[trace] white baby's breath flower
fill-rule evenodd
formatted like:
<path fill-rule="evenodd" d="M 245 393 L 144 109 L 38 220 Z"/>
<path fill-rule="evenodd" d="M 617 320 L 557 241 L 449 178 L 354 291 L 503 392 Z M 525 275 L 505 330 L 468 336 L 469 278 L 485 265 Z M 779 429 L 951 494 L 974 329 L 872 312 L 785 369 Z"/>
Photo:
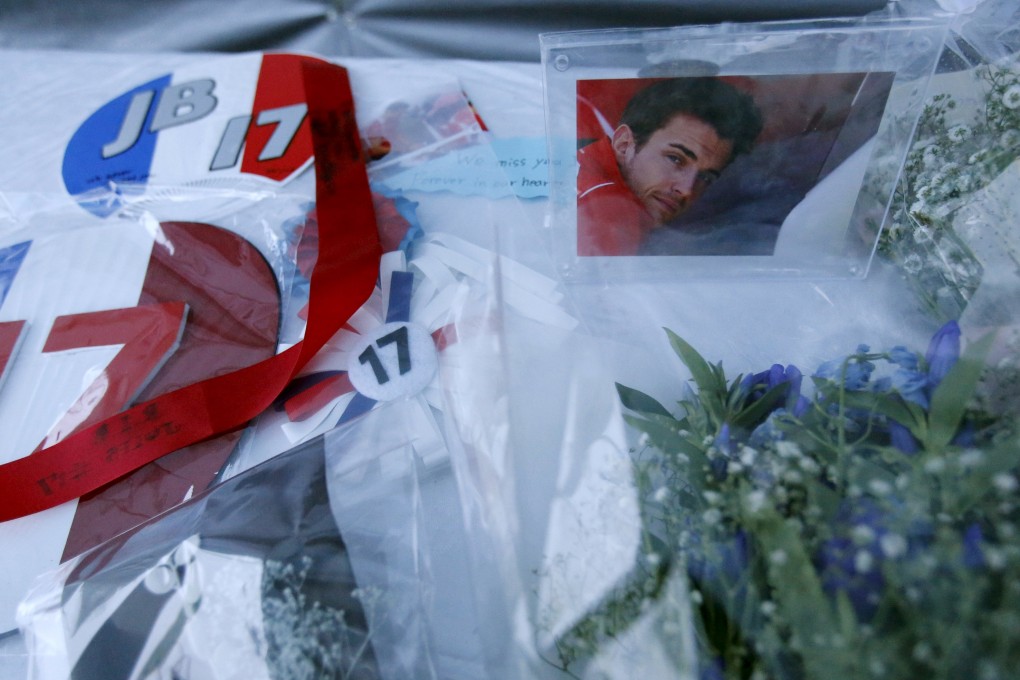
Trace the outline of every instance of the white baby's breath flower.
<path fill-rule="evenodd" d="M 903 259 L 902 265 L 904 270 L 911 275 L 919 273 L 923 267 L 923 260 L 917 253 L 911 253 Z"/>
<path fill-rule="evenodd" d="M 745 498 L 745 506 L 750 513 L 756 514 L 762 511 L 767 506 L 767 496 L 765 492 L 761 490 L 752 490 Z"/>
<path fill-rule="evenodd" d="M 769 555 L 769 559 L 770 563 L 777 567 L 785 565 L 788 560 L 788 555 L 783 549 L 775 549 Z"/>
<path fill-rule="evenodd" d="M 653 498 L 656 502 L 660 503 L 664 502 L 667 498 L 669 494 L 669 490 L 664 486 L 659 488 L 653 493 Z"/>
<path fill-rule="evenodd" d="M 806 474 L 813 475 L 819 473 L 820 467 L 816 461 L 808 457 L 803 457 L 799 462 L 801 468 Z"/>
<path fill-rule="evenodd" d="M 740 452 L 739 458 L 742 464 L 749 467 L 753 465 L 757 456 L 757 451 L 749 446 L 743 446 Z"/>
<path fill-rule="evenodd" d="M 893 490 L 892 485 L 886 481 L 877 479 L 869 480 L 868 488 L 872 493 L 878 496 L 884 496 L 890 494 Z"/>
<path fill-rule="evenodd" d="M 913 237 L 915 242 L 923 245 L 932 243 L 934 239 L 931 231 L 928 227 L 920 226 L 913 232 Z"/>
<path fill-rule="evenodd" d="M 1018 483 L 1016 479 L 1013 475 L 1006 473 L 1001 473 L 994 476 L 992 480 L 993 484 L 997 490 L 1003 493 L 1009 493 L 1014 491 L 1018 488 Z"/>
<path fill-rule="evenodd" d="M 932 649 L 929 643 L 923 641 L 916 644 L 912 651 L 912 656 L 917 660 L 923 662 L 929 660 L 932 656 Z"/>
<path fill-rule="evenodd" d="M 1007 559 L 1002 550 L 994 547 L 986 547 L 983 552 L 989 568 L 995 571 L 1001 571 L 1006 565 Z"/>
<path fill-rule="evenodd" d="M 930 474 L 938 474 L 945 470 L 945 460 L 939 457 L 933 457 L 924 463 L 924 471 Z"/>
<path fill-rule="evenodd" d="M 968 164 L 976 164 L 980 162 L 986 158 L 988 154 L 988 149 L 983 148 L 971 154 L 968 158 Z"/>
<path fill-rule="evenodd" d="M 984 458 L 984 453 L 978 449 L 968 449 L 959 456 L 959 464 L 962 468 L 966 469 L 975 467 L 983 462 Z"/>
<path fill-rule="evenodd" d="M 1020 85 L 1012 85 L 1003 92 L 1002 99 L 1003 105 L 1010 109 L 1015 109 L 1020 108 Z"/>
<path fill-rule="evenodd" d="M 702 515 L 702 519 L 706 524 L 711 526 L 719 523 L 722 518 L 722 513 L 717 508 L 712 508 L 705 511 Z"/>
<path fill-rule="evenodd" d="M 969 139 L 972 134 L 972 129 L 966 125 L 960 124 L 949 129 L 947 134 L 950 140 L 955 143 L 959 143 L 968 139 Z"/>
<path fill-rule="evenodd" d="M 907 541 L 903 536 L 893 533 L 888 533 L 881 537 L 879 543 L 883 554 L 890 559 L 895 559 L 904 555 L 907 549 Z"/>
<path fill-rule="evenodd" d="M 702 493 L 702 494 L 707 503 L 711 505 L 719 505 L 722 500 L 722 495 L 718 492 L 707 490 Z"/>
<path fill-rule="evenodd" d="M 1008 129 L 1000 136 L 1000 145 L 1006 149 L 1009 149 L 1020 144 L 1020 130 L 1014 129 Z"/>
<path fill-rule="evenodd" d="M 802 453 L 799 445 L 794 442 L 782 440 L 775 443 L 776 453 L 782 458 L 787 459 L 799 457 Z"/>
<path fill-rule="evenodd" d="M 860 550 L 855 554 L 854 561 L 854 565 L 855 571 L 862 574 L 867 573 L 874 567 L 874 558 L 870 552 L 866 550 Z"/>
<path fill-rule="evenodd" d="M 873 542 L 875 538 L 875 533 L 873 529 L 866 525 L 855 525 L 851 531 L 852 539 L 859 545 L 867 545 Z"/>

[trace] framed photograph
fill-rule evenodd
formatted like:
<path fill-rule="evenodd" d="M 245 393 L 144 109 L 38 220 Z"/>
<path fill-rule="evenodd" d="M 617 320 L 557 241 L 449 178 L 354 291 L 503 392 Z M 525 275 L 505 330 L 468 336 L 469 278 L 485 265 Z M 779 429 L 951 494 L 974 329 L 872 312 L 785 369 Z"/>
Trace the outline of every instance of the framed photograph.
<path fill-rule="evenodd" d="M 942 39 L 944 25 L 912 21 L 848 22 L 795 22 L 640 31 L 586 32 L 542 35 L 552 179 L 551 216 L 552 240 L 562 272 L 571 279 L 645 279 L 708 276 L 861 277 L 866 275 Z"/>

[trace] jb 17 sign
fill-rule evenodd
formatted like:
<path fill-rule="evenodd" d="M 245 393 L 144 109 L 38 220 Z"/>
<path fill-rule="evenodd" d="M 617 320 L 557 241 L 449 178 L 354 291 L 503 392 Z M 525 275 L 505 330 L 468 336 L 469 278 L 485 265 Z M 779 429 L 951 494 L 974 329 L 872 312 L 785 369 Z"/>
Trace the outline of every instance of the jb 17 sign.
<path fill-rule="evenodd" d="M 313 58 L 289 54 L 257 55 L 229 57 L 163 75 L 120 94 L 93 112 L 72 135 L 64 154 L 62 173 L 67 192 L 79 198 L 85 208 L 101 217 L 113 213 L 120 204 L 110 196 L 149 185 L 173 186 L 210 178 L 222 179 L 242 175 L 260 177 L 282 184 L 309 166 L 313 156 L 301 64 Z"/>

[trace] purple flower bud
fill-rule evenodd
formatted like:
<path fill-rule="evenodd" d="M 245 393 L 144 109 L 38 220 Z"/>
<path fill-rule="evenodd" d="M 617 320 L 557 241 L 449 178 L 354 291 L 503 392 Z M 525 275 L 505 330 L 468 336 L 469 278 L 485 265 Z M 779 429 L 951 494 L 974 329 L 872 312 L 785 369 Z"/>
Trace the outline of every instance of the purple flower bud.
<path fill-rule="evenodd" d="M 970 568 L 978 568 L 984 566 L 985 562 L 984 553 L 982 549 L 983 535 L 980 525 L 976 523 L 972 523 L 966 529 L 964 533 L 962 546 L 963 548 L 963 561 L 964 565 Z"/>
<path fill-rule="evenodd" d="M 729 423 L 724 423 L 716 436 L 714 443 L 717 448 L 722 452 L 728 455 L 732 454 L 731 453 L 730 427 Z"/>
<path fill-rule="evenodd" d="M 956 321 L 949 321 L 940 328 L 932 338 L 925 356 L 928 367 L 928 376 L 929 386 L 932 390 L 941 382 L 958 360 L 960 353 L 960 341 L 961 331 Z"/>
<path fill-rule="evenodd" d="M 927 375 L 915 370 L 904 368 L 898 368 L 891 377 L 891 386 L 906 400 L 914 403 L 925 409 L 929 407 L 929 401 L 927 391 L 930 383 Z"/>
<path fill-rule="evenodd" d="M 916 371 L 918 368 L 918 358 L 917 354 L 902 346 L 895 346 L 889 352 L 889 361 L 907 371 Z"/>
<path fill-rule="evenodd" d="M 896 448 L 902 452 L 909 455 L 916 453 L 919 449 L 919 444 L 907 428 L 896 421 L 889 420 L 889 429 L 891 444 Z"/>

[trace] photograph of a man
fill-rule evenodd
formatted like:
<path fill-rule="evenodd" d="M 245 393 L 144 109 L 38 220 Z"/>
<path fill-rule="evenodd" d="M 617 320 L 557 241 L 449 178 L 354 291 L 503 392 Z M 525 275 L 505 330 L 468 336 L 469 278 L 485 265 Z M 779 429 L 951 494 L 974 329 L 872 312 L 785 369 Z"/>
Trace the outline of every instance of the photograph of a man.
<path fill-rule="evenodd" d="M 752 97 L 720 79 L 710 77 L 662 79 L 640 90 L 629 99 L 617 125 L 608 134 L 578 150 L 577 237 L 578 256 L 636 255 L 649 232 L 668 223 L 689 209 L 737 155 L 749 152 L 763 128 L 763 117 Z"/>

